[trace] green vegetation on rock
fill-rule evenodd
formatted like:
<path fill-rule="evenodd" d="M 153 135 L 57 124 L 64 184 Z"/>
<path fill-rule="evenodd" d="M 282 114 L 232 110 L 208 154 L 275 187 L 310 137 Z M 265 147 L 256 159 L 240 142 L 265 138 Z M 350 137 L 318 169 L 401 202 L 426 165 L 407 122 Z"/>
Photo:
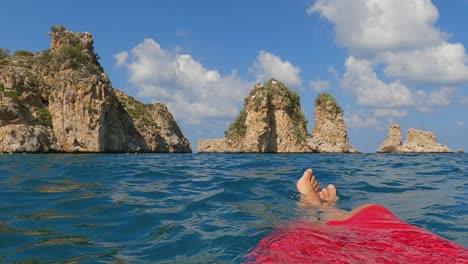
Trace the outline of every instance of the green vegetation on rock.
<path fill-rule="evenodd" d="M 23 50 L 17 50 L 19 51 L 15 51 L 13 55 L 13 57 L 24 56 L 24 57 L 28 56 L 29 57 L 34 56 L 34 55 L 31 51 Z"/>
<path fill-rule="evenodd" d="M 276 82 L 276 84 L 279 89 L 278 95 L 283 97 L 286 101 L 288 113 L 291 118 L 295 131 L 294 131 L 296 135 L 300 142 L 304 142 L 307 136 L 305 131 L 300 126 L 306 126 L 308 122 L 303 113 L 300 106 L 300 99 L 299 95 L 295 92 L 287 88 L 285 84 L 275 79 L 271 79 L 265 84 L 269 89 L 271 91 L 277 91 L 277 89 L 272 89 L 273 83 Z"/>
<path fill-rule="evenodd" d="M 322 93 L 318 95 L 315 101 L 315 107 L 319 106 L 323 106 L 329 102 L 331 102 L 333 109 L 339 113 L 342 113 L 343 111 L 342 109 L 337 102 L 334 97 L 327 93 Z"/>
<path fill-rule="evenodd" d="M 9 49 L 4 48 L 0 48 L 0 67 L 5 66 L 9 64 L 8 58 L 10 57 L 10 53 Z"/>
<path fill-rule="evenodd" d="M 2 92 L 4 96 L 12 98 L 16 100 L 18 99 L 18 94 L 16 90 L 14 90 L 6 89 L 2 83 L 0 83 L 0 92 Z"/>
<path fill-rule="evenodd" d="M 262 85 L 258 85 L 252 90 L 248 96 L 244 98 L 244 107 L 225 133 L 226 139 L 238 139 L 245 136 L 246 130 L 245 122 L 247 114 L 246 111 L 249 105 L 256 111 L 258 111 L 264 101 L 269 102 L 275 98 L 280 98 L 291 118 L 295 131 L 294 131 L 299 140 L 302 142 L 306 139 L 306 133 L 304 128 L 307 124 L 307 121 L 300 107 L 300 98 L 297 93 L 287 88 L 286 85 L 281 82 L 274 79 L 271 79 Z"/>
<path fill-rule="evenodd" d="M 94 64 L 90 56 L 85 52 L 85 48 L 76 34 L 67 30 L 61 25 L 51 26 L 51 33 L 48 34 L 53 37 L 55 34 L 59 34 L 63 42 L 62 48 L 55 52 L 48 50 L 40 53 L 37 59 L 38 63 L 43 66 L 46 66 L 55 70 L 67 69 L 68 68 L 75 70 L 86 69 L 91 73 L 97 73 L 100 68 L 100 66 Z M 94 57 L 98 58 L 97 53 Z"/>
<path fill-rule="evenodd" d="M 6 48 L 0 48 L 0 60 L 4 59 L 10 56 L 10 50 Z"/>
<path fill-rule="evenodd" d="M 234 121 L 229 127 L 228 131 L 224 131 L 226 139 L 234 139 L 239 138 L 245 136 L 246 131 L 246 127 L 245 123 L 247 114 L 246 115 L 245 109 L 242 109 L 239 114 Z"/>
<path fill-rule="evenodd" d="M 118 98 L 126 112 L 130 115 L 135 122 L 135 125 L 139 127 L 146 127 L 150 126 L 155 125 L 155 123 L 152 118 L 149 112 L 149 105 L 144 104 L 136 100 L 130 96 L 122 95 L 118 97 Z M 106 96 L 106 102 L 111 100 L 110 96 Z"/>
<path fill-rule="evenodd" d="M 50 112 L 45 108 L 40 108 L 35 111 L 35 120 L 30 124 L 35 125 L 40 125 L 48 127 L 52 127 L 53 126 L 52 121 L 52 116 Z"/>

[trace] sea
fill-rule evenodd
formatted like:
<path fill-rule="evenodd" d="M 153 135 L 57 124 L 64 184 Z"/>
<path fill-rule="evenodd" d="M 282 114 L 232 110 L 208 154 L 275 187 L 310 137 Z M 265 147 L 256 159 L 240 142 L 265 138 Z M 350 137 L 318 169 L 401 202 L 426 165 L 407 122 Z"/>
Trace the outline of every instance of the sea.
<path fill-rule="evenodd" d="M 298 205 L 299 197 L 294 184 L 305 169 L 312 168 L 321 186 L 333 183 L 338 190 L 338 207 L 348 210 L 365 203 L 377 203 L 385 206 L 402 220 L 430 231 L 468 248 L 468 154 L 460 154 L 232 154 L 2 154 L 0 158 L 0 263 L 242 263 L 259 241 L 287 223 L 308 217 L 309 211 Z"/>

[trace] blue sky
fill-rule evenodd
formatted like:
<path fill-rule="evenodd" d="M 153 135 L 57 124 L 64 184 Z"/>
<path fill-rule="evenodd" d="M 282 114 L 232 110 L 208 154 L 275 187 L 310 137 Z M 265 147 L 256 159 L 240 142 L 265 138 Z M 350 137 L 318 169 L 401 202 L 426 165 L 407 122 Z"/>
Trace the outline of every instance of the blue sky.
<path fill-rule="evenodd" d="M 75 32 L 89 31 L 94 36 L 95 50 L 100 56 L 100 61 L 115 87 L 147 103 L 158 101 L 166 103 L 195 150 L 197 140 L 204 138 L 220 138 L 242 106 L 242 100 L 255 83 L 273 77 L 283 81 L 300 95 L 303 110 L 309 121 L 309 132 L 313 124 L 313 102 L 318 92 L 330 92 L 344 109 L 351 144 L 365 152 L 374 152 L 387 135 L 386 129 L 391 122 L 401 124 L 403 135 L 409 127 L 434 131 L 438 140 L 455 150 L 461 148 L 468 150 L 468 90 L 468 73 L 467 56 L 468 34 L 466 30 L 468 4 L 466 0 L 437 1 L 421 0 L 294 0 L 221 1 L 217 0 L 102 1 L 17 1 L 3 2 L 0 23 L 1 47 L 16 50 L 40 51 L 48 48 L 50 26 L 60 24 Z"/>

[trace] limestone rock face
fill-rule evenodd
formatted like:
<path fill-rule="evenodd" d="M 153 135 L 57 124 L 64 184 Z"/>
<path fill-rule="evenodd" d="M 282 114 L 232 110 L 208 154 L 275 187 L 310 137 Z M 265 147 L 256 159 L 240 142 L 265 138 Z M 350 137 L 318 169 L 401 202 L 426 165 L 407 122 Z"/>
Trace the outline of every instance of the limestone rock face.
<path fill-rule="evenodd" d="M 348 153 L 359 152 L 349 145 L 346 126 L 343 117 L 343 111 L 332 96 L 326 93 L 322 93 L 316 98 L 314 119 L 315 121 L 311 139 L 308 142 L 308 147 L 316 152 L 327 153 Z"/>
<path fill-rule="evenodd" d="M 198 141 L 197 152 L 238 152 L 261 153 L 271 152 L 276 153 L 332 152 L 334 153 L 353 152 L 359 152 L 348 145 L 348 138 L 342 112 L 335 100 L 331 103 L 326 100 L 316 106 L 314 136 L 307 135 L 307 121 L 302 112 L 298 95 L 291 91 L 283 84 L 272 79 L 264 84 L 258 84 L 245 99 L 244 108 L 226 132 L 226 139 L 210 139 Z"/>
<path fill-rule="evenodd" d="M 227 140 L 223 139 L 207 139 L 203 140 L 199 140 L 197 143 L 197 152 L 200 153 L 217 153 L 232 152 L 236 152 L 233 150 L 229 151 L 231 150 L 227 147 Z M 243 151 L 238 151 L 241 152 Z"/>
<path fill-rule="evenodd" d="M 457 153 L 460 154 L 466 153 L 461 149 L 457 149 Z"/>
<path fill-rule="evenodd" d="M 388 136 L 386 140 L 380 145 L 377 151 L 379 153 L 387 153 L 398 152 L 398 148 L 401 146 L 402 142 L 401 130 L 400 126 L 396 124 L 393 124 L 389 126 L 388 131 Z"/>
<path fill-rule="evenodd" d="M 128 113 L 127 119 L 124 127 L 127 132 L 125 141 L 130 142 L 130 145 L 135 147 L 137 151 L 152 152 L 191 152 L 189 141 L 183 135 L 179 127 L 175 121 L 172 115 L 164 104 L 157 103 L 145 105 L 120 91 L 116 90 L 117 99 L 122 105 L 123 109 L 119 109 L 118 112 Z M 118 120 L 113 121 L 118 122 Z"/>
<path fill-rule="evenodd" d="M 388 138 L 384 141 L 378 149 L 377 152 L 382 153 L 454 153 L 451 149 L 444 145 L 440 144 L 436 142 L 436 138 L 433 132 L 414 129 L 412 128 L 408 129 L 406 136 L 406 141 L 401 145 L 401 130 L 400 126 L 396 124 L 392 124 L 389 128 L 389 134 Z"/>
<path fill-rule="evenodd" d="M 50 49 L 31 56 L 15 56 L 8 58 L 0 67 L 0 127 L 18 125 L 27 136 L 20 139 L 28 141 L 21 146 L 37 146 L 21 150 L 10 140 L 1 139 L 0 145 L 7 151 L 48 152 L 48 151 L 67 152 L 191 152 L 189 144 L 165 106 L 161 104 L 145 105 L 114 89 L 99 63 L 93 47 L 93 39 L 90 33 L 74 33 L 60 26 L 52 27 Z M 34 138 L 45 134 L 47 130 L 49 140 L 36 142 Z M 12 131 L 14 127 L 9 127 L 8 131 Z M 10 138 L 21 138 L 15 135 Z"/>
<path fill-rule="evenodd" d="M 47 152 L 54 148 L 52 145 L 53 140 L 52 135 L 52 131 L 44 126 L 30 126 L 22 124 L 16 125 L 9 125 L 0 127 L 0 137 L 2 141 L 2 144 L 0 144 L 0 152 Z"/>
<path fill-rule="evenodd" d="M 226 139 L 216 140 L 202 140 L 198 141 L 197 152 L 236 152 L 259 153 L 287 153 L 302 152 L 307 133 L 306 128 L 307 123 L 300 107 L 299 98 L 295 92 L 289 90 L 285 85 L 278 81 L 272 79 L 265 83 L 256 85 L 244 102 L 244 108 L 226 133 Z"/>

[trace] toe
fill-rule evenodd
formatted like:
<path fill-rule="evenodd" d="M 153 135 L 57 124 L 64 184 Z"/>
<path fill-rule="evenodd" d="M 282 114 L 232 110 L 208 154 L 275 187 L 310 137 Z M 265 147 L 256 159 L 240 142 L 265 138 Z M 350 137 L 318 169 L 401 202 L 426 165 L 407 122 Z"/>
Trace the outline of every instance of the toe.
<path fill-rule="evenodd" d="M 327 200 L 328 202 L 329 198 L 329 193 L 327 189 L 325 188 L 323 189 L 322 189 L 321 193 L 323 197 L 322 199 L 325 200 Z"/>
<path fill-rule="evenodd" d="M 302 194 L 306 194 L 312 191 L 311 183 L 310 183 L 312 176 L 312 171 L 313 170 L 309 169 L 305 171 L 302 177 L 300 178 L 299 179 L 296 184 L 297 188 Z"/>
<path fill-rule="evenodd" d="M 317 193 L 319 190 L 318 182 L 317 181 L 315 177 L 316 176 L 312 176 L 311 181 L 312 189 Z"/>
<path fill-rule="evenodd" d="M 327 187 L 328 192 L 329 196 L 330 199 L 332 200 L 336 200 L 337 196 L 336 193 L 336 189 L 334 185 L 330 184 Z"/>

